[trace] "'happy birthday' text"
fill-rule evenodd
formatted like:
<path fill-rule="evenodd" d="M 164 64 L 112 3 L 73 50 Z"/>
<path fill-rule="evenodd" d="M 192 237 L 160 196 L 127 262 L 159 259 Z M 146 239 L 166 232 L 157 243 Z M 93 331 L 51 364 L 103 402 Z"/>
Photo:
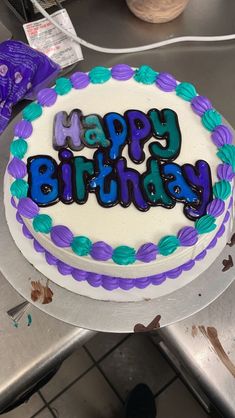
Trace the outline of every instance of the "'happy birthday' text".
<path fill-rule="evenodd" d="M 63 111 L 57 113 L 54 120 L 53 135 L 53 146 L 58 152 L 60 163 L 48 155 L 36 155 L 28 159 L 28 170 L 29 196 L 40 206 L 48 206 L 61 201 L 66 204 L 76 203 L 83 204 L 87 201 L 89 193 L 95 193 L 99 204 L 105 207 L 111 207 L 119 203 L 126 208 L 133 202 L 138 210 L 145 211 L 154 206 L 162 206 L 168 208 L 174 207 L 177 202 L 182 202 L 184 206 L 184 213 L 190 219 L 194 220 L 204 215 L 207 204 L 212 200 L 212 185 L 210 168 L 207 162 L 203 160 L 196 161 L 195 166 L 188 164 L 181 166 L 174 161 L 180 153 L 181 145 L 181 135 L 177 115 L 172 109 L 152 109 L 146 114 L 138 110 L 127 110 L 124 115 L 114 112 L 107 113 L 103 118 L 95 114 L 84 116 L 79 108 L 71 111 L 69 115 Z M 150 155 L 146 162 L 146 171 L 142 173 L 127 166 L 127 161 L 122 155 L 123 148 L 127 146 L 130 160 L 136 164 L 142 163 L 146 158 L 144 150 L 145 143 L 151 138 L 155 138 L 148 146 Z M 95 148 L 93 158 L 89 159 L 81 155 L 74 156 L 72 151 L 77 152 L 81 151 L 84 147 Z"/>

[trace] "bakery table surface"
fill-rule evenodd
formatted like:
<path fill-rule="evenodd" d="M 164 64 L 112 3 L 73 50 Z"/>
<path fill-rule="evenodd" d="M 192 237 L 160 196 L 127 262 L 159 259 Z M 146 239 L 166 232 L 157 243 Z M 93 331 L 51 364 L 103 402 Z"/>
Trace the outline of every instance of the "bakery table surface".
<path fill-rule="evenodd" d="M 235 283 L 233 283 L 219 298 L 206 308 L 185 320 L 164 328 L 159 332 L 164 344 L 177 358 L 185 370 L 194 378 L 224 417 L 235 417 L 235 312 L 233 308 L 235 297 Z M 0 333 L 1 337 L 0 352 L 1 363 L 0 384 L 0 411 L 56 367 L 78 346 L 93 335 L 93 332 L 72 326 L 55 319 L 33 306 L 28 311 L 32 318 L 32 324 L 28 326 L 26 313 L 21 320 L 17 329 L 7 315 L 6 311 L 21 302 L 22 298 L 8 283 L 2 275 L 0 281 L 1 296 L 0 301 Z M 67 0 L 65 4 L 77 31 L 81 37 L 95 44 L 110 47 L 127 47 L 145 44 L 180 35 L 222 35 L 234 32 L 235 0 L 191 0 L 184 14 L 174 21 L 165 25 L 153 25 L 142 22 L 133 16 L 127 8 L 124 0 L 88 0 L 84 1 Z M 145 63 L 160 71 L 170 71 L 180 80 L 193 81 L 202 93 L 210 98 L 215 106 L 232 125 L 235 117 L 234 95 L 235 87 L 235 40 L 229 43 L 189 44 L 174 45 L 140 54 L 121 55 L 106 55 L 83 48 L 84 61 L 78 63 L 77 68 L 84 71 L 95 65 L 111 66 L 120 62 L 138 66 Z M 13 34 L 14 39 L 26 40 L 21 25 L 7 7 L 4 2 L 0 2 L 0 19 Z M 21 105 L 14 112 L 20 111 Z"/>

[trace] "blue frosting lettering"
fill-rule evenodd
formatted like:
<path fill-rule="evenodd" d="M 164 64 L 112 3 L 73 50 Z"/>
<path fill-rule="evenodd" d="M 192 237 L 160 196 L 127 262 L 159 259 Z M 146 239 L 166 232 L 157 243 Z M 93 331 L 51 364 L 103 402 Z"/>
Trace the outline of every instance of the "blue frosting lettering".
<path fill-rule="evenodd" d="M 112 167 L 104 164 L 103 160 L 104 156 L 101 152 L 96 152 L 95 156 L 94 156 L 99 173 L 97 176 L 90 181 L 90 185 L 91 189 L 95 189 L 96 195 L 98 200 L 102 202 L 106 206 L 112 206 L 117 203 L 117 182 L 113 179 L 108 180 L 108 176 L 112 173 Z"/>
<path fill-rule="evenodd" d="M 50 205 L 57 202 L 59 196 L 58 187 L 57 169 L 57 165 L 56 161 L 52 158 L 48 156 L 37 156 L 28 159 L 28 165 L 29 187 L 28 194 L 39 206 Z"/>
<path fill-rule="evenodd" d="M 109 134 L 109 138 L 111 142 L 111 147 L 109 151 L 109 156 L 111 160 L 113 160 L 117 159 L 120 155 L 123 147 L 127 138 L 127 126 L 124 117 L 117 113 L 113 112 L 109 113 L 104 116 L 104 121 L 107 127 L 108 132 Z"/>
<path fill-rule="evenodd" d="M 150 122 L 147 116 L 143 112 L 136 110 L 130 110 L 125 112 L 125 116 L 128 122 L 129 132 L 129 136 L 128 140 L 129 144 L 129 156 L 133 162 L 138 163 L 144 162 L 145 154 L 143 150 L 144 144 L 152 135 Z"/>
<path fill-rule="evenodd" d="M 187 183 L 183 175 L 181 167 L 177 164 L 173 163 L 165 163 L 162 168 L 164 176 L 168 179 L 166 183 L 166 187 L 168 191 L 173 198 L 178 201 L 196 204 L 198 203 L 198 196 Z"/>

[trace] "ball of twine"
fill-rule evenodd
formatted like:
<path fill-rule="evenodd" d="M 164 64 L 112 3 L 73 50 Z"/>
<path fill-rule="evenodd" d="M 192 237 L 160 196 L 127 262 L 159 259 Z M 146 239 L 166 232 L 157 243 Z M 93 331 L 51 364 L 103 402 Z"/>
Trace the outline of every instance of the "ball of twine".
<path fill-rule="evenodd" d="M 163 23 L 168 22 L 174 19 L 180 15 L 184 10 L 188 4 L 189 0 L 126 0 L 127 4 L 129 8 L 132 12 L 134 14 L 139 18 L 145 21 L 152 23 Z"/>

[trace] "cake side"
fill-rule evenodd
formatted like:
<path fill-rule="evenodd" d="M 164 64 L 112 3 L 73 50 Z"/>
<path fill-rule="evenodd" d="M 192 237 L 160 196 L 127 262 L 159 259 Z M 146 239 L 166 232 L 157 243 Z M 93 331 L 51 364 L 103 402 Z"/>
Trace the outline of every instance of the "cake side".
<path fill-rule="evenodd" d="M 18 214 L 16 219 L 13 199 L 9 200 L 9 193 L 5 184 L 5 196 L 4 200 L 5 204 L 7 221 L 14 240 L 24 256 L 43 274 L 51 280 L 61 286 L 75 293 L 97 299 L 106 300 L 112 300 L 121 302 L 142 300 L 143 297 L 153 299 L 173 292 L 191 282 L 206 270 L 218 256 L 228 241 L 231 235 L 234 214 L 232 197 L 228 210 L 225 215 L 223 224 L 218 232 L 206 249 L 195 258 L 172 270 L 167 271 L 161 274 L 139 278 L 129 279 L 98 274 L 77 269 L 57 259 L 45 250 L 32 235 L 25 226 L 23 222 L 22 217 Z M 109 293 L 115 289 L 113 296 Z M 133 289 L 130 293 L 126 291 Z"/>

